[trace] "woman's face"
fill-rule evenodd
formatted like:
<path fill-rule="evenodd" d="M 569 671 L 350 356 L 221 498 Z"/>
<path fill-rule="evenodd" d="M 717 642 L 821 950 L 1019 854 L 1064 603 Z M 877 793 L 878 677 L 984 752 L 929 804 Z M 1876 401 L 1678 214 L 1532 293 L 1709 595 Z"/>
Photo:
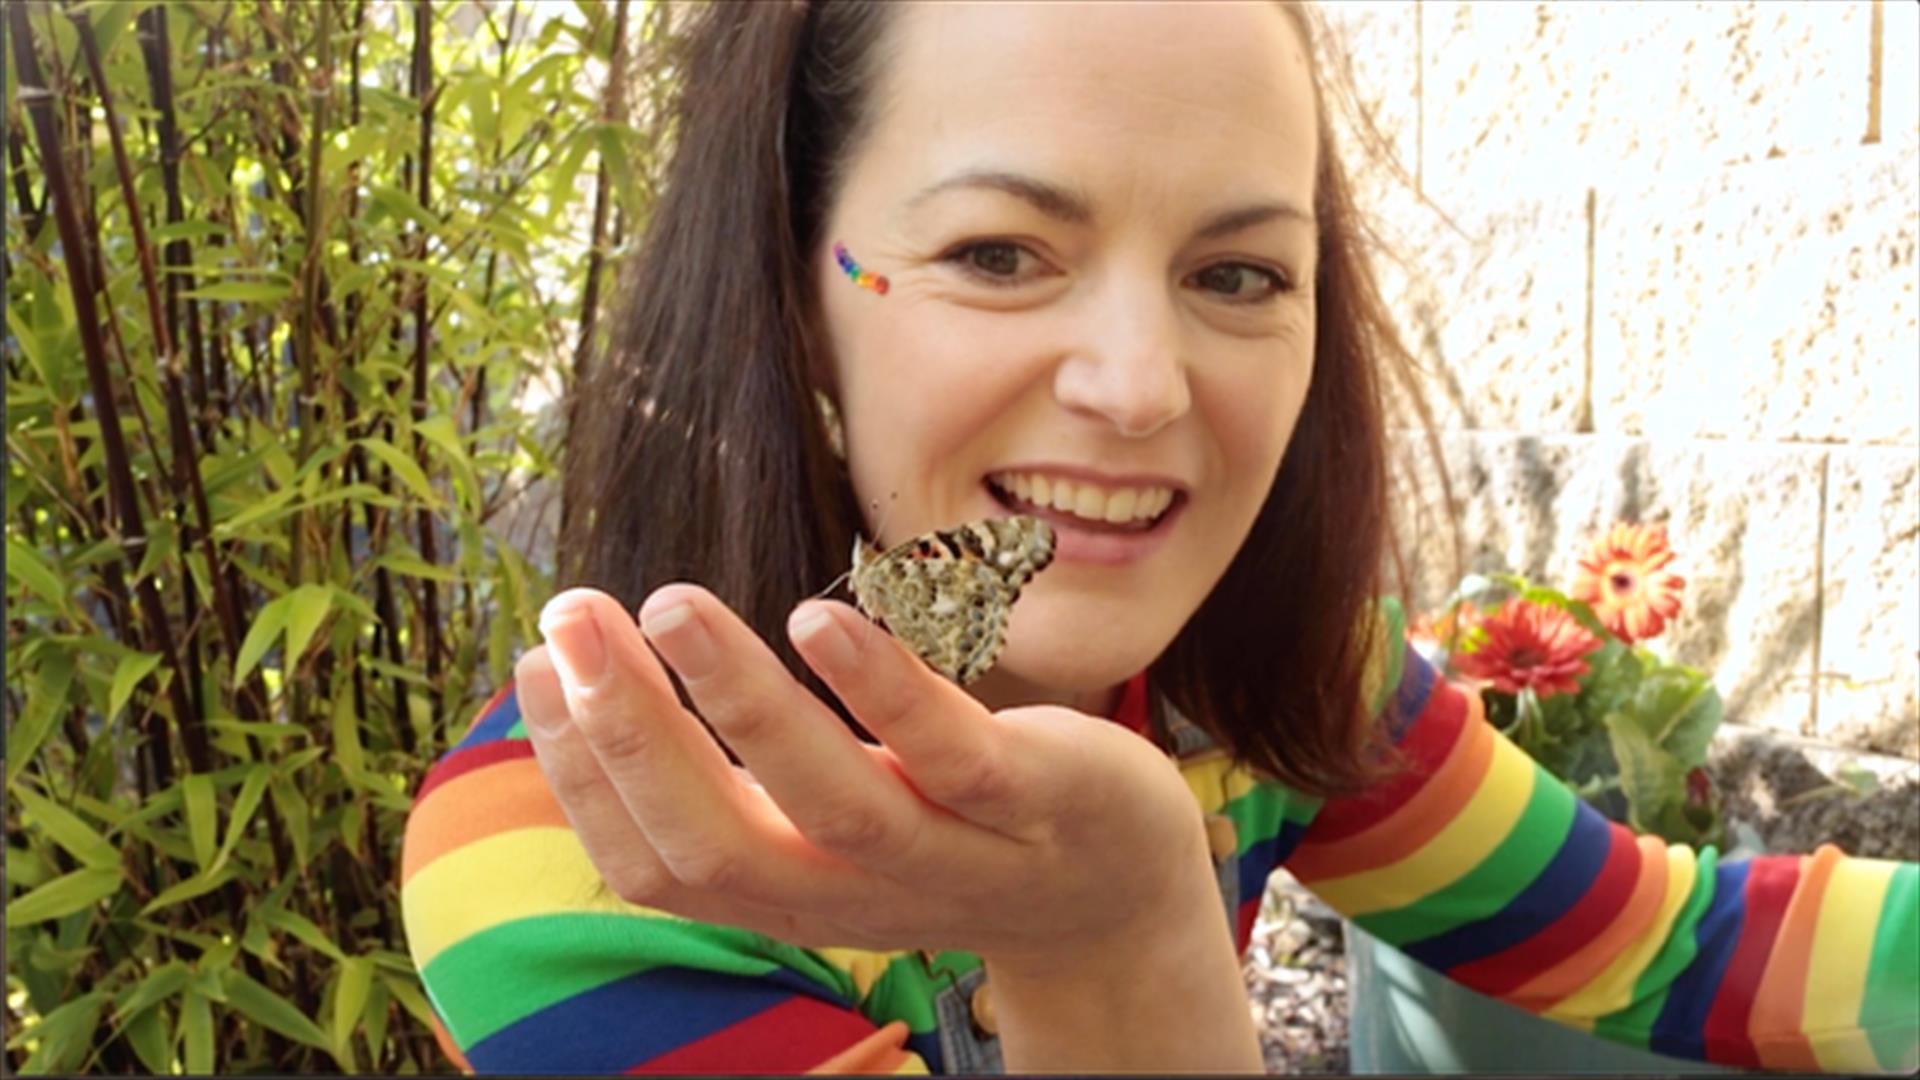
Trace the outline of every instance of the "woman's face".
<path fill-rule="evenodd" d="M 845 419 L 851 481 L 882 544 L 982 517 L 1032 512 L 1044 496 L 1058 537 L 1056 561 L 1023 591 L 997 668 L 972 688 L 991 706 L 1049 700 L 1102 708 L 1108 691 L 1160 655 L 1226 570 L 1268 493 L 1309 387 L 1314 339 L 1316 121 L 1304 46 L 1277 4 L 906 5 L 891 33 L 868 136 L 854 147 L 814 267 L 835 360 L 830 389 Z M 833 243 L 891 284 L 885 295 L 855 286 L 835 262 Z"/>

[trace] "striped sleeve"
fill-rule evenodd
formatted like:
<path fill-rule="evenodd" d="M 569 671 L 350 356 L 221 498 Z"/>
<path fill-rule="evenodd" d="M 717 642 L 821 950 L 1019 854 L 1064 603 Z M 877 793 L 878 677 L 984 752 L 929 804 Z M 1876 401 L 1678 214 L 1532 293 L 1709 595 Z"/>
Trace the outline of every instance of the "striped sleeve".
<path fill-rule="evenodd" d="M 1365 930 L 1463 985 L 1555 1020 L 1654 1052 L 1749 1068 L 1833 1072 L 1910 1072 L 1920 1065 L 1920 865 L 1846 857 L 1830 844 L 1807 856 L 1769 856 L 1723 864 L 1711 846 L 1699 852 L 1634 833 L 1603 818 L 1486 721 L 1478 694 L 1440 678 L 1414 650 L 1405 649 L 1388 723 L 1407 768 L 1358 796 L 1326 800 L 1286 862 L 1297 878 Z"/>
<path fill-rule="evenodd" d="M 849 971 L 818 954 L 737 929 L 704 924 L 622 902 L 607 889 L 547 788 L 519 722 L 517 703 L 508 687 L 486 704 L 466 738 L 435 765 L 418 791 L 403 843 L 401 899 L 408 945 L 439 1020 L 438 1036 L 453 1063 L 466 1072 L 528 1074 L 770 1072 L 926 1073 L 922 1058 L 906 1046 L 907 1024 L 873 1022 L 859 1010 L 859 989 Z"/>

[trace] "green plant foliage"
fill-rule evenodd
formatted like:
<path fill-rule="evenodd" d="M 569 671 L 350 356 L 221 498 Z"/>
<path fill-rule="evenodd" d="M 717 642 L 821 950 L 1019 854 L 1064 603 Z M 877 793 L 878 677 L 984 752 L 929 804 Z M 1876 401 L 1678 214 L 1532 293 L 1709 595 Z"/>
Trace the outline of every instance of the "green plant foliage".
<path fill-rule="evenodd" d="M 1723 703 L 1709 676 L 1695 668 L 1662 658 L 1649 649 L 1622 641 L 1604 626 L 1587 603 L 1513 573 L 1466 577 L 1443 606 L 1455 631 L 1448 657 L 1474 654 L 1489 640 L 1482 621 L 1509 598 L 1566 612 L 1600 643 L 1584 657 L 1588 672 L 1578 678 L 1578 692 L 1541 695 L 1529 687 L 1512 694 L 1488 685 L 1479 691 L 1489 719 L 1550 773 L 1563 780 L 1605 815 L 1643 833 L 1694 846 L 1725 845 L 1725 825 L 1705 767 L 1709 745 L 1723 718 Z"/>
<path fill-rule="evenodd" d="M 7 83 L 6 278 L 7 451 L 6 1069 L 18 1072 L 448 1072 L 399 924 L 400 837 L 413 790 L 528 645 L 545 594 L 563 440 L 559 410 L 588 324 L 652 198 L 659 155 L 636 123 L 661 112 L 674 11 L 642 0 L 567 5 L 529 0 L 32 0 L 0 6 Z"/>

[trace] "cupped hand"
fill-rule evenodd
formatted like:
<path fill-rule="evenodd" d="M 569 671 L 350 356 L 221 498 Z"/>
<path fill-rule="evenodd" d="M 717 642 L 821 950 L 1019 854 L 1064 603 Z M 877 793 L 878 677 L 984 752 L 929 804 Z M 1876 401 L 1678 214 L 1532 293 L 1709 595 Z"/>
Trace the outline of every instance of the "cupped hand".
<path fill-rule="evenodd" d="M 604 879 L 623 900 L 701 920 L 753 929 L 793 944 L 878 949 L 956 948 L 1013 960 L 1055 956 L 1118 938 L 1176 906 L 1208 864 L 1198 810 L 1173 764 L 1147 741 L 1111 722 L 1053 705 L 990 712 L 844 603 L 809 601 L 793 611 L 787 630 L 799 653 L 880 744 L 862 743 L 718 598 L 693 585 L 669 585 L 649 596 L 636 622 L 609 595 L 573 589 L 550 600 L 540 619 L 546 640 L 516 666 L 517 693 L 531 742 L 549 785 Z M 678 702 L 661 661 L 670 664 L 713 733 Z M 731 765 L 716 735 L 742 763 Z"/>

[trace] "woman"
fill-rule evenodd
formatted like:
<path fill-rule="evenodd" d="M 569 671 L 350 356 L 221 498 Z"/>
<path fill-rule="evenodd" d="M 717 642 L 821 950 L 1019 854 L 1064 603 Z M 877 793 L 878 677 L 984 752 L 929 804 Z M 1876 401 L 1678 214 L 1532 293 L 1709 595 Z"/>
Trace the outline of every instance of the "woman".
<path fill-rule="evenodd" d="M 423 786 L 407 839 L 403 892 L 409 938 L 454 1056 L 479 1071 L 1258 1071 L 1262 1065 L 1237 963 L 1267 874 L 1282 860 L 1337 907 L 1469 986 L 1661 1052 L 1787 1069 L 1911 1069 L 1916 1048 L 1916 868 L 1819 854 L 1729 866 L 1610 827 L 1484 723 L 1476 695 L 1446 684 L 1401 645 L 1398 606 L 1376 603 L 1387 538 L 1380 383 L 1403 360 L 1372 284 L 1322 105 L 1304 13 L 1290 5 L 871 5 L 721 4 L 701 11 L 685 63 L 675 156 L 611 349 L 579 396 L 570 450 L 562 593 L 542 613 L 545 639 Z M 886 548 L 927 532 L 1016 514 L 1050 523 L 1001 538 L 1039 571 L 1012 608 L 997 664 L 962 689 L 823 591 L 842 574 L 857 531 Z M 918 574 L 979 571 L 982 542 L 949 538 L 862 577 L 870 590 Z"/>

